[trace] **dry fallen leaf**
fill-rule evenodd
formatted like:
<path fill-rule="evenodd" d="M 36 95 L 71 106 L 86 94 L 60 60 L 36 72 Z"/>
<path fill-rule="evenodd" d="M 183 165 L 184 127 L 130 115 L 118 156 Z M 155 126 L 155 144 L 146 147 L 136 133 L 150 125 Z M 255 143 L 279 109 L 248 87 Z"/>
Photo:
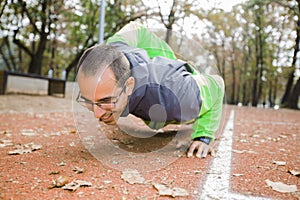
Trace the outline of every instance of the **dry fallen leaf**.
<path fill-rule="evenodd" d="M 293 170 L 289 170 L 288 172 L 293 175 L 296 176 L 298 176 L 299 178 L 300 174 L 300 171 Z"/>
<path fill-rule="evenodd" d="M 61 187 L 67 184 L 69 181 L 68 177 L 64 176 L 59 176 L 56 181 L 56 185 L 57 187 Z"/>
<path fill-rule="evenodd" d="M 86 170 L 83 168 L 76 167 L 72 170 L 77 174 L 79 174 L 84 172 Z"/>
<path fill-rule="evenodd" d="M 20 155 L 28 153 L 31 153 L 32 152 L 31 149 L 17 149 L 15 150 L 9 151 L 8 154 L 11 155 Z"/>
<path fill-rule="evenodd" d="M 145 180 L 139 173 L 137 170 L 133 169 L 125 169 L 122 173 L 121 178 L 126 181 L 130 184 L 143 184 Z"/>
<path fill-rule="evenodd" d="M 2 139 L 0 141 L 0 149 L 2 147 L 13 146 L 12 140 L 8 140 Z"/>
<path fill-rule="evenodd" d="M 232 152 L 240 154 L 242 154 L 246 151 L 244 150 L 234 150 L 233 148 Z"/>
<path fill-rule="evenodd" d="M 63 160 L 61 163 L 55 164 L 58 166 L 65 166 L 66 164 Z"/>
<path fill-rule="evenodd" d="M 233 174 L 233 176 L 238 177 L 245 175 L 243 174 Z"/>
<path fill-rule="evenodd" d="M 273 190 L 283 193 L 289 193 L 296 192 L 297 190 L 297 186 L 295 185 L 288 185 L 281 182 L 273 182 L 268 179 L 267 178 L 266 182 L 268 186 L 272 187 Z"/>
<path fill-rule="evenodd" d="M 52 171 L 47 174 L 51 175 L 56 175 L 60 173 L 59 171 Z"/>
<path fill-rule="evenodd" d="M 104 180 L 103 183 L 105 184 L 109 184 L 113 182 L 110 180 Z"/>
<path fill-rule="evenodd" d="M 273 163 L 279 166 L 285 166 L 286 164 L 286 162 L 284 161 L 273 161 Z"/>
<path fill-rule="evenodd" d="M 69 132 L 70 134 L 74 134 L 78 131 L 75 129 L 70 129 Z"/>
<path fill-rule="evenodd" d="M 61 188 L 65 190 L 76 191 L 78 188 L 83 187 L 91 187 L 92 185 L 92 183 L 85 181 L 80 180 L 76 180 L 72 182 L 67 184 Z"/>
<path fill-rule="evenodd" d="M 179 197 L 188 196 L 189 194 L 186 190 L 178 187 L 170 188 L 169 186 L 161 184 L 156 184 L 152 185 L 158 190 L 160 196 L 166 196 Z"/>
<path fill-rule="evenodd" d="M 62 187 L 68 183 L 69 181 L 68 177 L 64 176 L 60 176 L 55 180 L 53 180 L 51 185 L 48 187 L 49 189 Z"/>
<path fill-rule="evenodd" d="M 25 129 L 21 130 L 21 135 L 26 136 L 33 136 L 37 135 L 37 132 L 32 129 Z"/>
<path fill-rule="evenodd" d="M 33 143 L 27 143 L 29 144 L 24 144 L 25 149 L 26 148 L 30 148 L 33 152 L 34 151 L 38 150 L 42 148 L 42 145 L 38 145 Z"/>
<path fill-rule="evenodd" d="M 15 148 L 17 149 L 8 152 L 9 155 L 19 155 L 27 153 L 30 153 L 34 151 L 38 150 L 42 148 L 42 145 L 38 145 L 33 143 L 30 143 L 22 145 L 17 145 Z"/>
<path fill-rule="evenodd" d="M 285 135 L 279 135 L 279 137 L 283 138 L 287 138 L 287 136 Z"/>

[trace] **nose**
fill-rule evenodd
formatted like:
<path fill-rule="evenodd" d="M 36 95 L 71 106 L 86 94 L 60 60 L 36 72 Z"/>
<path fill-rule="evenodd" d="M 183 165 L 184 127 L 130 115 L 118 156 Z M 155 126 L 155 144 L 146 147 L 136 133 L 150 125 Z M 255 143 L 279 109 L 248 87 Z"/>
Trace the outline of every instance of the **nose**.
<path fill-rule="evenodd" d="M 100 118 L 106 113 L 106 110 L 103 109 L 96 105 L 94 105 L 93 108 L 93 110 L 95 118 L 99 119 Z"/>

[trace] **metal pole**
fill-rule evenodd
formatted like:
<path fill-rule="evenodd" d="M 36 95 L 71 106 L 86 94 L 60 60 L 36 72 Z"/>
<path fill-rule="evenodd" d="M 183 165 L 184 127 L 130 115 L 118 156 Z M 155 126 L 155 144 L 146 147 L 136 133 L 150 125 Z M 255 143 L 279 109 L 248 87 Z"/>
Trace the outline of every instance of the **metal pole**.
<path fill-rule="evenodd" d="M 100 2 L 99 13 L 100 11 L 99 16 L 99 35 L 98 42 L 99 44 L 103 43 L 104 39 L 104 31 L 105 15 L 105 0 L 101 0 Z"/>

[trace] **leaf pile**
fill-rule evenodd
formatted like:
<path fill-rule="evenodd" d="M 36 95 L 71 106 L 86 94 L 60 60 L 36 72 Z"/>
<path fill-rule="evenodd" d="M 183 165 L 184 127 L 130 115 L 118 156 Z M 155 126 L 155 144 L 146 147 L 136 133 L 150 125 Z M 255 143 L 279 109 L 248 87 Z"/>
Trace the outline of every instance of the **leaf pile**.
<path fill-rule="evenodd" d="M 15 146 L 15 150 L 9 151 L 8 154 L 11 155 L 19 155 L 27 153 L 30 153 L 34 151 L 39 150 L 42 148 L 42 145 L 38 145 L 33 143 L 29 143 L 27 144 L 21 145 L 17 145 Z"/>

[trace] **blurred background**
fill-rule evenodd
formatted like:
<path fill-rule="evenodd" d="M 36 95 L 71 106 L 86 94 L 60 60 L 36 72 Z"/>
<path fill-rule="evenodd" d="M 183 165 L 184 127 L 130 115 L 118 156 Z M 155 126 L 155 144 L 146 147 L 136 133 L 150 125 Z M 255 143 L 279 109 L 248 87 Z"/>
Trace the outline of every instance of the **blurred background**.
<path fill-rule="evenodd" d="M 0 0 L 0 70 L 36 74 L 44 76 L 48 75 L 49 70 L 53 70 L 53 77 L 60 78 L 66 75 L 68 81 L 75 81 L 75 70 L 78 60 L 85 49 L 105 40 L 131 21 L 138 21 L 153 30 L 156 34 L 167 42 L 180 57 L 193 63 L 202 71 L 211 67 L 216 68 L 225 80 L 227 103 L 252 106 L 281 107 L 299 109 L 300 79 L 300 55 L 299 51 L 300 33 L 300 0 L 237 0 L 233 1 L 209 0 L 52 0 Z M 105 21 L 101 23 L 101 4 L 105 14 Z M 102 26 L 104 29 L 102 39 L 99 35 Z"/>

